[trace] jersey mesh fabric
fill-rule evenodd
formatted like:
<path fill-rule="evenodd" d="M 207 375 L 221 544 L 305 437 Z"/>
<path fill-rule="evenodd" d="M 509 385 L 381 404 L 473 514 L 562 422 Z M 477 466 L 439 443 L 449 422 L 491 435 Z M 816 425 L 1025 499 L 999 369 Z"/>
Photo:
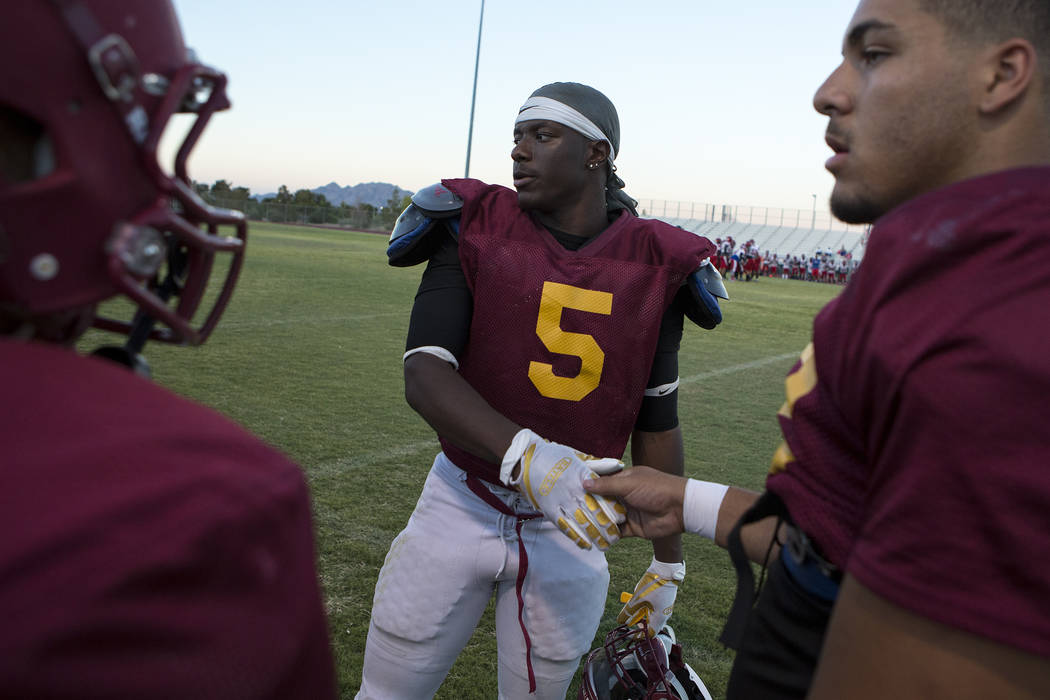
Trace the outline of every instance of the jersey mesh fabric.
<path fill-rule="evenodd" d="M 0 577 L 0 693 L 6 697 L 209 698 L 334 698 L 335 678 L 314 559 L 314 545 L 307 489 L 300 468 L 219 414 L 178 397 L 116 365 L 54 347 L 0 340 L 0 424 L 5 502 L 0 511 Z"/>
<path fill-rule="evenodd" d="M 883 598 L 923 616 L 1045 656 L 1050 655 L 1050 559 L 1046 556 L 1050 526 L 1050 433 L 1046 424 L 1050 369 L 1050 168 L 1029 168 L 981 177 L 921 196 L 883 218 L 873 230 L 863 263 L 841 296 L 825 308 L 814 321 L 813 381 L 791 380 L 813 388 L 796 397 L 789 417 L 781 416 L 792 460 L 768 478 L 768 488 L 782 496 L 796 522 L 815 539 L 826 555 Z"/>
<path fill-rule="evenodd" d="M 460 258 L 475 301 L 469 343 L 459 365 L 462 375 L 491 405 L 512 420 L 550 439 L 598 456 L 621 457 L 635 421 L 649 375 L 663 314 L 683 281 L 713 249 L 709 240 L 656 221 L 644 220 L 624 213 L 592 242 L 575 251 L 566 250 L 518 207 L 514 191 L 472 180 L 444 180 L 444 184 L 464 199 L 460 238 Z M 540 336 L 541 301 L 552 283 L 611 296 L 608 313 L 565 306 L 543 331 L 554 335 L 579 334 L 552 352 Z M 528 374 L 535 363 L 550 365 L 549 372 L 558 377 L 577 377 L 585 367 L 582 358 L 596 344 L 601 353 L 600 374 L 592 379 L 593 389 L 579 398 L 544 395 Z M 456 464 L 479 478 L 498 483 L 498 467 L 442 441 L 443 448 Z"/>
<path fill-rule="evenodd" d="M 433 253 L 422 276 L 413 306 L 406 342 L 406 351 L 425 346 L 434 346 L 446 349 L 458 360 L 468 343 L 473 301 L 459 259 L 458 242 L 448 235 Z M 673 383 L 678 377 L 678 354 L 683 334 L 683 324 L 686 306 L 693 303 L 688 286 L 684 284 L 663 316 L 660 333 L 647 387 L 651 388 Z M 635 429 L 651 432 L 670 430 L 678 425 L 676 390 L 659 396 L 646 396 L 639 411 Z M 580 249 L 581 238 L 547 228 L 566 249 L 575 250 Z"/>

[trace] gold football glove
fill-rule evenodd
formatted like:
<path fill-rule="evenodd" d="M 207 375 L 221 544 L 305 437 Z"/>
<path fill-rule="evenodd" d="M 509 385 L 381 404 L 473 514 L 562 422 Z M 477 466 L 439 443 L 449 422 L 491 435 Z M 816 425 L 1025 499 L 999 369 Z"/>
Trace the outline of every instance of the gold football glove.
<path fill-rule="evenodd" d="M 538 511 L 555 524 L 582 549 L 590 549 L 593 545 L 604 551 L 621 537 L 618 525 L 625 520 L 626 509 L 619 502 L 585 492 L 582 485 L 583 480 L 615 472 L 623 468 L 623 462 L 609 458 L 597 459 L 566 446 L 545 440 L 531 430 L 523 429 L 515 437 L 503 460 L 501 478 L 505 483 L 518 489 Z M 520 461 L 520 471 L 515 479 L 510 477 L 513 469 Z"/>
<path fill-rule="evenodd" d="M 626 603 L 617 617 L 618 624 L 636 625 L 645 617 L 650 637 L 657 634 L 664 626 L 672 613 L 678 588 L 685 575 L 685 563 L 667 563 L 656 561 L 655 556 L 649 568 L 636 586 L 633 594 L 623 593 L 620 601 Z"/>

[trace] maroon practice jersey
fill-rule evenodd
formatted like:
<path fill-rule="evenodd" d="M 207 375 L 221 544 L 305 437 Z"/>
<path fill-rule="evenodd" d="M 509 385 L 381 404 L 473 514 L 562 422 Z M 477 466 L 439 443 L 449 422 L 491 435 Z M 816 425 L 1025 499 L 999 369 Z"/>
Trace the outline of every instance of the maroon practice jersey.
<path fill-rule="evenodd" d="M 605 231 L 576 251 L 567 250 L 518 206 L 515 191 L 473 180 L 446 180 L 442 183 L 464 200 L 459 233 L 459 255 L 474 301 L 468 346 L 460 361 L 460 374 L 501 414 L 547 438 L 600 457 L 622 457 L 644 395 L 664 312 L 684 281 L 715 250 L 709 240 L 658 221 L 641 219 L 624 211 Z M 443 450 L 461 469 L 497 484 L 499 465 L 482 460 L 442 439 Z"/>
<path fill-rule="evenodd" d="M 814 322 L 813 342 L 787 380 L 788 401 L 779 413 L 785 441 L 776 455 L 767 487 L 781 496 L 797 523 L 812 536 L 828 557 L 882 597 L 919 615 L 1045 656 L 1050 654 L 1050 395 L 1050 168 L 1029 168 L 980 177 L 921 196 L 882 218 L 873 230 L 863 262 L 842 294 L 822 310 Z"/>
<path fill-rule="evenodd" d="M 218 413 L 180 398 L 114 364 L 53 346 L 0 340 L 0 433 L 3 502 L 0 512 L 0 696 L 14 698 L 71 698 L 270 699 L 335 697 L 335 678 L 315 565 L 308 494 L 300 468 Z"/>

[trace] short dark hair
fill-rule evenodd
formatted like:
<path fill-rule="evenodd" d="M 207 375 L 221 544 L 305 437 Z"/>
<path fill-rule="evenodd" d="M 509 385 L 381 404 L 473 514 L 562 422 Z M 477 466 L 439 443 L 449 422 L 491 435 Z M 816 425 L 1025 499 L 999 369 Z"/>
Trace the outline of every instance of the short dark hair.
<path fill-rule="evenodd" d="M 1044 101 L 1050 109 L 1050 0 L 918 0 L 920 9 L 937 18 L 944 24 L 950 34 L 963 41 L 987 43 L 1001 42 L 1011 38 L 1022 38 L 1030 42 L 1036 50 L 1043 85 Z"/>
<path fill-rule="evenodd" d="M 940 19 L 950 32 L 963 39 L 993 42 L 1003 41 L 1016 36 L 1030 41 L 1043 59 L 1050 60 L 1050 2 L 1046 0 L 918 0 L 920 9 Z"/>

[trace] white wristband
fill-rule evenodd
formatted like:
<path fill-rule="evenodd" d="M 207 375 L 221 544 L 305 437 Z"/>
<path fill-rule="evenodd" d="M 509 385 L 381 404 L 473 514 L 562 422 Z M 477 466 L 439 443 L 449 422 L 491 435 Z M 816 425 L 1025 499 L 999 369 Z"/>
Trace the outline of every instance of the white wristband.
<path fill-rule="evenodd" d="M 659 561 L 654 556 L 647 572 L 655 574 L 666 580 L 672 580 L 680 583 L 684 580 L 686 569 L 684 562 L 668 563 Z"/>
<path fill-rule="evenodd" d="M 512 479 L 511 475 L 514 468 L 523 455 L 529 444 L 535 440 L 542 439 L 530 429 L 521 429 L 514 437 L 501 462 L 500 480 L 505 486 L 512 487 L 517 485 Z"/>
<path fill-rule="evenodd" d="M 720 506 L 729 488 L 727 485 L 693 479 L 688 479 L 685 491 L 683 506 L 683 523 L 685 531 L 697 534 L 714 541 Z"/>

